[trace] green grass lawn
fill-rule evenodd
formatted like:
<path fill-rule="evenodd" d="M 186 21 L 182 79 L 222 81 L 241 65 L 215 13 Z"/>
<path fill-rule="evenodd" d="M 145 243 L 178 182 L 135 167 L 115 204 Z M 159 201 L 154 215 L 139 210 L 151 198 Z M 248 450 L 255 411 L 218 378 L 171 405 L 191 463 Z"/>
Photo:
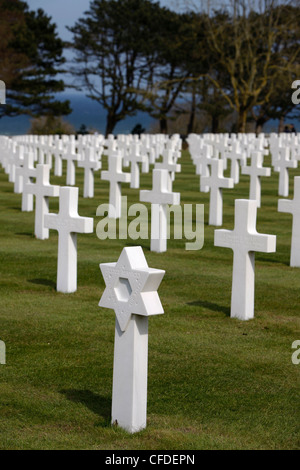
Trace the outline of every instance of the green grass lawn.
<path fill-rule="evenodd" d="M 150 240 L 99 240 L 95 234 L 78 236 L 78 292 L 69 295 L 56 293 L 57 232 L 51 230 L 49 240 L 34 239 L 34 213 L 21 213 L 21 195 L 13 194 L 13 186 L 1 168 L 0 175 L 0 337 L 7 345 L 7 365 L 0 365 L 0 449 L 133 449 L 164 450 L 215 449 L 299 449 L 299 379 L 300 365 L 291 364 L 292 342 L 299 338 L 300 269 L 289 268 L 289 259 L 292 219 L 291 215 L 277 212 L 278 172 L 262 180 L 262 208 L 258 210 L 257 231 L 277 235 L 277 253 L 256 255 L 256 280 L 255 319 L 246 323 L 230 318 L 232 251 L 213 246 L 214 227 L 207 226 L 209 194 L 199 193 L 199 180 L 187 151 L 181 159 L 182 173 L 176 175 L 174 190 L 181 192 L 181 203 L 205 204 L 205 241 L 201 251 L 185 251 L 185 240 L 169 240 L 167 253 L 156 254 L 149 251 Z M 104 289 L 99 263 L 117 261 L 123 246 L 141 243 L 150 267 L 167 270 L 158 292 L 166 313 L 149 319 L 148 422 L 145 431 L 132 435 L 110 425 L 115 314 L 112 310 L 99 308 L 98 303 Z M 83 171 L 78 169 L 76 183 L 80 187 L 79 215 L 95 217 L 95 228 L 100 219 L 96 215 L 97 205 L 108 201 L 108 183 L 95 178 L 95 199 L 82 199 Z M 224 228 L 234 229 L 234 198 L 248 198 L 249 176 L 243 176 L 234 190 L 224 190 Z M 129 203 L 138 202 L 138 192 L 123 184 L 123 194 L 128 196 Z M 149 173 L 141 177 L 141 189 L 151 188 L 151 177 Z M 293 195 L 293 175 L 299 175 L 299 169 L 290 172 L 290 194 Z M 51 199 L 50 211 L 58 211 L 58 199 Z M 65 178 L 52 177 L 50 182 L 65 185 Z"/>

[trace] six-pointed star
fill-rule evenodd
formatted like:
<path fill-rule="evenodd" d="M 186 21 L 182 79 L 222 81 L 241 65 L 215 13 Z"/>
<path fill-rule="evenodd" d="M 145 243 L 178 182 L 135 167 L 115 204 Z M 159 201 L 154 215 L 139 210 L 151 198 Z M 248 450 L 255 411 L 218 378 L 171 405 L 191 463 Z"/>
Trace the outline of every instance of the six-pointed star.
<path fill-rule="evenodd" d="M 109 263 L 99 264 L 106 286 L 98 306 L 114 309 L 121 330 L 125 331 L 129 322 L 131 315 L 136 314 L 146 316 L 155 315 L 164 313 L 157 291 L 165 272 L 164 270 L 149 268 L 145 257 L 141 247 L 125 247 L 116 263 Z"/>

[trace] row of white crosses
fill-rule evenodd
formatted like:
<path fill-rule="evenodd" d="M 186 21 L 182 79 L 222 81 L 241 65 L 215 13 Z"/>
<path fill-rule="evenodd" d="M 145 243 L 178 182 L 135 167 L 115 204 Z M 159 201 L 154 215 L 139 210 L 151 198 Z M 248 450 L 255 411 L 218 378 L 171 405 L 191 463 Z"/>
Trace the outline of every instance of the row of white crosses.
<path fill-rule="evenodd" d="M 116 140 L 113 136 L 109 136 L 106 141 L 103 136 L 79 136 L 77 140 L 74 136 L 63 136 L 60 138 L 57 136 L 21 136 L 11 139 L 7 138 L 8 148 L 6 153 L 7 159 L 3 156 L 2 161 L 11 181 L 15 182 L 12 176 L 15 166 L 21 166 L 21 163 L 12 147 L 23 148 L 23 153 L 31 152 L 34 156 L 34 162 L 38 161 L 39 164 L 48 164 L 52 169 L 52 155 L 55 159 L 54 168 L 54 174 L 57 176 L 62 176 L 62 162 L 66 160 L 67 168 L 66 184 L 73 187 L 76 183 L 75 178 L 75 173 L 76 165 L 84 169 L 84 197 L 93 197 L 94 191 L 94 173 L 101 169 L 101 157 L 106 146 L 108 155 L 113 151 L 120 151 L 123 157 L 122 164 L 125 166 L 131 163 L 131 188 L 139 188 L 139 163 L 142 163 L 142 172 L 149 172 L 149 163 L 154 163 L 164 151 L 169 140 L 167 136 L 162 135 L 150 136 L 118 136 Z M 177 144 L 180 140 L 179 136 L 172 136 L 171 140 Z"/>
<path fill-rule="evenodd" d="M 22 165 L 17 168 L 15 172 L 15 191 L 22 194 L 22 211 L 33 211 L 33 197 L 35 197 L 35 226 L 34 230 L 36 238 L 44 240 L 49 238 L 49 228 L 59 231 L 57 274 L 57 291 L 62 292 L 73 292 L 77 290 L 77 233 L 91 233 L 93 230 L 93 219 L 79 217 L 77 212 L 78 202 L 78 188 L 62 187 L 50 184 L 50 164 L 39 164 L 34 168 L 34 153 L 31 151 L 23 155 Z M 58 215 L 54 214 L 49 214 L 49 197 L 60 197 L 60 211 Z M 42 147 L 40 160 L 44 162 L 44 154 L 46 147 Z"/>
<path fill-rule="evenodd" d="M 232 289 L 231 298 L 231 317 L 243 320 L 248 320 L 254 318 L 254 295 L 255 273 L 255 251 L 269 253 L 276 251 L 276 236 L 257 233 L 256 228 L 257 205 L 255 200 L 235 200 L 235 227 L 233 231 L 225 230 L 215 230 L 215 246 L 231 248 L 234 254 L 233 261 Z M 293 214 L 290 266 L 295 267 L 300 267 L 300 177 L 294 177 L 294 196 L 293 200 L 278 200 L 278 211 Z"/>
<path fill-rule="evenodd" d="M 162 150 L 162 163 L 156 163 L 157 167 L 162 170 L 153 173 L 153 188 L 152 193 L 155 201 L 152 205 L 151 231 L 152 235 L 151 250 L 161 252 L 166 251 L 167 227 L 167 204 L 179 204 L 180 195 L 172 192 L 172 185 L 175 174 L 182 168 L 177 163 L 180 153 L 181 143 L 177 137 L 173 136 L 169 141 L 165 140 Z M 25 153 L 21 166 L 17 168 L 17 184 L 15 184 L 15 190 L 22 193 L 22 211 L 33 211 L 33 196 L 36 195 L 35 234 L 37 238 L 43 239 L 48 238 L 48 231 L 44 224 L 44 217 L 48 210 L 48 198 L 57 196 L 58 187 L 52 187 L 49 183 L 49 171 L 44 168 L 44 174 L 42 179 L 40 173 L 37 177 L 37 170 L 34 166 L 34 152 Z M 117 143 L 115 139 L 110 137 L 107 142 L 108 164 L 108 171 L 102 171 L 102 179 L 110 181 L 110 193 L 109 197 L 110 207 L 109 216 L 118 219 L 121 215 L 121 182 L 129 183 L 137 172 L 132 164 L 132 173 L 124 173 L 122 169 L 123 160 L 120 152 L 116 151 Z M 82 151 L 88 156 L 77 163 L 84 168 L 86 174 L 84 195 L 93 197 L 93 170 L 100 165 L 91 155 L 93 149 L 89 147 Z M 135 158 L 134 164 L 143 166 L 147 161 L 144 156 L 139 160 L 139 144 L 134 140 L 129 158 Z M 74 159 L 70 158 L 67 168 L 67 181 L 71 187 L 74 182 Z M 76 155 L 74 139 L 64 139 L 64 145 L 68 145 L 68 155 Z M 32 183 L 35 177 L 37 180 L 36 184 Z M 43 198 L 40 192 L 45 191 Z M 46 166 L 50 170 L 50 163 Z"/>
<path fill-rule="evenodd" d="M 202 177 L 202 186 L 204 190 L 211 190 L 210 218 L 210 224 L 215 225 L 222 225 L 222 187 L 232 187 L 232 180 L 223 178 L 222 171 L 222 164 L 215 163 L 215 159 L 207 158 L 205 154 L 206 160 L 206 165 L 202 164 L 202 166 L 211 167 L 211 175 Z M 242 173 L 246 174 L 250 174 L 250 199 L 256 199 L 259 207 L 260 203 L 260 176 L 269 176 L 270 170 L 262 167 L 262 155 L 257 151 L 252 157 L 250 167 L 242 167 Z M 112 175 L 116 181 L 112 181 L 111 188 L 111 195 L 112 205 L 115 209 L 116 217 L 120 216 L 120 186 L 122 181 L 129 181 L 129 174 L 124 174 L 120 168 L 120 162 L 115 167 L 115 171 L 116 175 Z M 172 192 L 171 187 L 172 177 L 175 173 L 171 170 L 179 171 L 180 166 L 175 163 L 168 163 L 174 157 L 169 158 L 171 152 L 167 148 L 163 153 L 163 163 L 155 165 L 156 167 L 168 170 L 168 191 Z M 25 192 L 23 198 L 24 204 L 22 204 L 24 210 L 32 210 L 32 196 Z M 30 164 L 30 169 L 24 164 L 24 169 L 28 171 L 32 178 L 34 170 Z M 92 173 L 89 166 L 85 166 L 85 159 L 82 164 L 87 172 Z M 261 144 L 257 139 L 258 144 L 257 148 L 261 150 Z M 86 193 L 88 191 L 91 185 L 87 185 Z M 204 145 L 203 150 L 210 148 Z M 119 201 L 119 204 L 115 203 L 114 199 Z M 91 153 L 89 148 L 86 153 Z M 89 163 L 93 158 L 88 158 Z M 158 224 L 163 227 L 165 224 Z M 106 177 L 104 172 L 103 179 Z M 120 173 L 121 178 L 120 179 L 118 173 Z M 165 232 L 162 229 L 162 234 Z M 206 186 L 205 181 L 208 183 Z"/>
<path fill-rule="evenodd" d="M 49 228 L 57 229 L 59 233 L 57 284 L 57 291 L 62 292 L 74 292 L 77 288 L 77 252 L 76 239 L 77 233 L 90 233 L 91 231 L 87 224 L 91 224 L 92 219 L 88 220 L 79 217 L 75 208 L 78 204 L 78 187 L 72 193 L 70 188 L 62 188 L 50 185 L 50 165 L 39 164 L 34 169 L 33 160 L 33 152 L 25 155 L 22 167 L 19 167 L 17 173 L 22 179 L 17 192 L 22 192 L 22 210 L 27 211 L 33 210 L 33 196 L 35 196 L 36 205 L 35 212 L 35 237 L 43 240 L 49 238 Z M 111 206 L 114 211 L 111 216 L 120 218 L 121 202 L 121 182 L 130 182 L 130 174 L 122 173 L 122 163 L 119 153 L 110 153 L 108 172 L 103 172 L 102 178 L 110 180 L 110 196 Z M 160 217 L 153 208 L 152 225 L 152 231 L 155 241 L 152 247 L 153 251 L 166 251 L 166 218 L 161 224 Z M 49 197 L 57 197 L 60 196 L 60 206 L 64 208 L 56 223 L 57 216 L 52 214 L 48 216 L 49 208 Z M 71 165 L 69 175 L 68 183 L 73 184 L 74 169 Z M 170 187 L 168 170 L 164 174 L 165 187 Z M 166 215 L 166 204 L 154 205 Z M 82 159 L 81 163 L 85 170 L 90 170 L 90 165 L 85 165 L 86 161 Z M 76 219 L 74 224 L 70 219 L 71 211 Z M 80 218 L 85 225 L 80 229 Z M 88 163 L 94 160 L 92 158 L 88 158 Z M 165 247 L 160 246 L 162 239 Z M 69 143 L 74 148 L 74 141 Z M 62 223 L 63 216 L 67 221 Z M 163 194 L 161 202 L 165 202 Z M 87 153 L 92 149 L 85 149 Z M 158 227 L 154 231 L 153 226 Z M 36 182 L 32 183 L 35 177 Z M 74 153 L 69 150 L 69 154 Z M 70 164 L 73 165 L 72 158 Z M 156 182 L 153 187 L 156 188 Z"/>
<path fill-rule="evenodd" d="M 115 349 L 113 387 L 112 421 L 130 432 L 137 432 L 146 426 L 148 335 L 148 316 L 164 313 L 157 292 L 158 287 L 164 275 L 164 271 L 149 268 L 140 247 L 124 249 L 117 263 L 100 265 L 106 285 L 104 292 L 99 305 L 105 307 L 114 309 L 116 314 Z M 58 268 L 58 282 L 62 285 L 62 292 L 72 292 L 76 287 L 75 275 L 77 268 L 76 233 L 90 233 L 93 229 L 93 219 L 79 217 L 77 212 L 78 202 L 78 188 L 51 186 L 49 181 L 50 165 L 36 165 L 36 184 L 29 181 L 25 185 L 25 193 L 35 195 L 38 209 L 44 222 L 41 232 L 42 237 L 47 238 L 49 228 L 59 231 Z M 254 317 L 254 259 L 255 251 L 274 252 L 276 248 L 276 236 L 256 233 L 256 220 L 257 204 L 255 200 L 235 200 L 235 227 L 233 231 L 223 230 L 215 230 L 215 245 L 230 248 L 234 253 L 231 310 L 231 316 L 244 320 Z M 170 173 L 167 168 L 153 170 L 153 191 L 141 191 L 140 198 L 158 206 L 179 202 L 179 198 L 170 190 Z M 281 202 L 279 210 L 294 213 L 296 239 L 300 231 L 299 216 L 300 178 L 295 178 L 295 188 L 294 201 Z M 211 163 L 212 172 L 210 177 L 213 181 L 223 180 L 219 170 L 223 168 L 223 160 L 214 159 Z M 59 214 L 48 214 L 48 198 L 58 196 L 58 191 L 60 198 Z M 217 182 L 216 188 L 223 187 Z"/>
<path fill-rule="evenodd" d="M 124 248 L 117 263 L 100 264 L 106 286 L 99 305 L 105 307 L 114 309 L 116 314 L 115 332 L 112 410 L 112 423 L 116 424 L 131 433 L 138 432 L 146 427 L 147 415 L 147 380 L 148 358 L 148 316 L 164 313 L 157 291 L 166 271 L 149 268 L 141 247 Z M 23 194 L 31 197 L 35 196 L 36 203 L 35 224 L 35 235 L 42 240 L 49 238 L 49 229 L 58 230 L 57 292 L 74 293 L 77 289 L 77 233 L 93 233 L 93 219 L 78 216 L 78 188 L 70 187 L 61 187 L 50 184 L 50 164 L 39 164 L 34 169 L 33 162 L 33 152 L 25 160 L 22 168 L 23 172 Z M 59 197 L 59 214 L 49 214 L 49 197 Z M 164 173 L 167 186 L 167 170 L 155 170 L 159 173 Z M 36 178 L 35 184 L 30 178 Z"/>
<path fill-rule="evenodd" d="M 55 159 L 54 168 L 54 175 L 62 177 L 63 161 L 66 161 L 67 167 L 66 184 L 73 187 L 76 183 L 75 178 L 76 163 L 79 168 L 84 168 L 84 184 L 83 197 L 93 197 L 94 193 L 94 173 L 98 171 L 101 167 L 101 157 L 103 149 L 103 136 L 80 136 L 76 141 L 75 136 L 63 136 L 61 138 L 50 136 L 39 136 L 39 139 L 28 139 L 29 136 L 21 136 L 16 141 L 20 146 L 24 146 L 26 153 L 31 152 L 34 156 L 34 160 L 42 164 L 47 163 L 52 169 L 52 155 Z M 83 139 L 83 137 L 94 137 L 94 139 Z"/>
<path fill-rule="evenodd" d="M 45 240 L 49 238 L 49 229 L 58 230 L 58 250 L 57 273 L 57 291 L 65 293 L 75 292 L 77 289 L 77 233 L 93 233 L 93 218 L 80 217 L 78 214 L 78 188 L 68 187 L 62 187 L 50 184 L 50 166 L 46 164 L 38 164 L 35 170 L 35 183 L 29 181 L 24 185 L 23 194 L 31 197 L 35 196 L 35 235 L 37 239 Z M 49 214 L 49 197 L 59 197 L 59 214 Z M 32 204 L 31 198 L 28 204 Z"/>
<path fill-rule="evenodd" d="M 252 139 L 251 163 L 249 167 L 244 164 L 241 168 L 241 172 L 250 176 L 250 200 L 235 200 L 235 231 L 221 230 L 215 230 L 215 245 L 230 248 L 234 251 L 231 305 L 231 317 L 246 320 L 253 318 L 254 314 L 254 259 L 255 251 L 268 252 L 276 252 L 276 237 L 272 235 L 266 235 L 258 234 L 256 230 L 256 220 L 257 208 L 260 207 L 261 191 L 260 177 L 271 175 L 271 168 L 263 168 L 263 158 L 267 153 L 263 139 Z M 237 168 L 232 166 L 231 178 L 223 178 L 223 162 L 222 155 L 214 156 L 212 138 L 207 140 L 199 138 L 190 136 L 190 149 L 196 168 L 196 172 L 201 174 L 201 190 L 205 191 L 210 190 L 210 212 L 209 225 L 222 225 L 222 187 L 233 187 L 234 182 L 237 182 Z M 279 200 L 278 211 L 293 213 L 293 223 L 290 266 L 300 266 L 300 177 L 295 177 L 294 201 Z M 290 147 L 282 147 L 281 153 L 284 157 L 275 159 L 275 169 L 280 172 L 279 185 L 279 194 L 288 195 L 288 168 L 297 168 L 297 161 L 290 159 Z M 208 166 L 211 170 L 208 175 Z M 237 162 L 235 156 L 233 162 Z"/>
<path fill-rule="evenodd" d="M 122 192 L 121 187 L 122 183 L 130 183 L 131 188 L 139 188 L 140 184 L 140 169 L 145 172 L 149 170 L 149 160 L 146 154 L 141 154 L 141 144 L 136 141 L 132 143 L 124 158 L 124 147 L 123 152 L 117 149 L 117 143 L 114 139 L 110 138 L 107 145 L 108 165 L 108 170 L 101 173 L 102 180 L 108 181 L 110 185 L 109 190 L 109 217 L 117 219 L 121 217 L 121 204 Z M 172 192 L 172 183 L 174 179 L 174 171 L 180 171 L 181 167 L 175 162 L 179 157 L 180 153 L 177 140 L 172 139 L 166 148 L 162 148 L 162 154 L 163 162 L 155 164 L 155 169 L 162 169 L 166 171 L 166 175 L 167 191 Z M 131 173 L 124 172 L 123 167 L 124 159 L 131 164 Z"/>
<path fill-rule="evenodd" d="M 207 137 L 206 135 L 202 136 L 191 134 L 188 138 L 189 147 L 192 158 L 196 167 L 196 173 L 201 175 L 201 181 L 200 188 L 202 192 L 214 191 L 210 198 L 214 201 L 219 200 L 218 208 L 219 214 L 221 211 L 221 193 L 217 186 L 216 178 L 212 175 L 211 178 L 214 184 L 212 189 L 209 184 L 204 184 L 210 176 L 209 167 L 213 173 L 212 160 L 219 159 L 224 162 L 223 169 L 225 169 L 227 163 L 227 159 L 231 159 L 231 178 L 235 184 L 239 182 L 239 173 L 246 174 L 250 176 L 250 199 L 256 199 L 259 208 L 261 203 L 261 176 L 271 176 L 271 169 L 263 166 L 264 156 L 268 154 L 267 145 L 270 144 L 270 150 L 272 153 L 272 162 L 275 171 L 279 172 L 279 187 L 278 194 L 286 197 L 289 193 L 289 168 L 297 168 L 300 151 L 297 139 L 287 141 L 280 136 L 274 137 L 273 133 L 268 140 L 262 134 L 257 137 L 245 134 L 239 136 L 233 135 L 230 140 L 228 135 L 224 135 L 222 139 L 217 135 Z M 220 216 L 211 215 L 209 224 L 215 225 L 216 220 L 221 220 Z M 248 167 L 245 160 L 250 157 L 252 163 Z M 209 210 L 214 214 L 216 210 L 213 202 L 213 207 Z M 222 168 L 217 175 L 222 176 Z M 284 139 L 286 147 L 281 144 Z M 247 136 L 249 136 L 247 146 Z M 292 143 L 292 147 L 288 146 Z"/>

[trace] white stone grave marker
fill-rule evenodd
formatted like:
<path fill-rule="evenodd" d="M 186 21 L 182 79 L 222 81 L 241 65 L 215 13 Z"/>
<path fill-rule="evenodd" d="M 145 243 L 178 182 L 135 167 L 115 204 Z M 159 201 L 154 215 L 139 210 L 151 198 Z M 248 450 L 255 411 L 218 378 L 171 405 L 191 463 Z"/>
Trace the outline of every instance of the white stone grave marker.
<path fill-rule="evenodd" d="M 23 190 L 23 178 L 21 174 L 19 172 L 17 175 L 17 169 L 23 166 L 24 160 L 24 146 L 22 145 L 17 145 L 16 151 L 14 155 L 14 163 L 12 180 L 14 183 L 14 192 L 17 194 L 21 194 Z"/>
<path fill-rule="evenodd" d="M 101 179 L 105 180 L 110 182 L 109 199 L 109 210 L 108 217 L 116 219 L 121 217 L 121 182 L 130 183 L 131 175 L 122 171 L 122 158 L 121 154 L 117 151 L 112 151 L 108 158 L 108 171 L 102 171 L 101 175 Z"/>
<path fill-rule="evenodd" d="M 234 188 L 234 182 L 232 178 L 225 178 L 223 175 L 223 160 L 215 159 L 211 159 L 210 163 L 211 171 L 210 176 L 201 176 L 201 191 L 209 186 L 210 190 L 210 196 L 209 219 L 209 225 L 221 226 L 223 219 L 223 199 L 222 188 Z"/>
<path fill-rule="evenodd" d="M 117 263 L 110 263 L 100 264 L 100 268 L 105 281 L 106 287 L 100 301 L 99 306 L 113 309 L 116 315 L 115 330 L 114 360 L 112 405 L 112 424 L 116 424 L 132 434 L 146 428 L 147 410 L 147 380 L 148 358 L 148 316 L 164 313 L 157 291 L 165 273 L 163 270 L 149 268 L 141 247 L 125 247 L 122 252 Z"/>
<path fill-rule="evenodd" d="M 231 306 L 231 317 L 243 320 L 248 320 L 254 318 L 254 301 L 255 279 L 255 251 L 269 253 L 276 251 L 276 235 L 259 234 L 256 230 L 257 204 L 255 200 L 241 200 L 235 199 L 235 226 L 233 231 L 227 230 L 215 230 L 214 245 L 222 247 L 231 248 L 233 251 L 233 270 L 232 283 Z"/>
<path fill-rule="evenodd" d="M 174 181 L 175 177 L 175 172 L 180 172 L 181 170 L 181 165 L 176 163 L 174 160 L 174 151 L 169 149 L 167 149 L 163 151 L 163 160 L 164 161 L 155 163 L 155 169 L 163 170 L 167 170 L 168 172 L 168 191 L 172 192 L 172 182 Z"/>
<path fill-rule="evenodd" d="M 294 178 L 294 196 L 293 200 L 278 200 L 278 211 L 281 212 L 291 213 L 293 215 L 292 234 L 291 244 L 290 267 L 300 267 L 300 176 Z"/>
<path fill-rule="evenodd" d="M 279 159 L 275 162 L 274 171 L 279 172 L 279 185 L 278 194 L 281 196 L 288 197 L 289 193 L 289 168 L 297 168 L 298 162 L 294 160 L 290 160 L 290 152 L 288 147 L 280 148 Z"/>
<path fill-rule="evenodd" d="M 34 167 L 34 154 L 31 150 L 30 152 L 24 154 L 23 166 L 16 168 L 16 180 L 22 179 L 22 183 L 20 183 L 22 189 L 22 211 L 29 212 L 33 211 L 33 194 L 27 193 L 24 189 L 28 183 L 32 182 L 32 180 L 36 175 L 36 170 Z"/>
<path fill-rule="evenodd" d="M 63 143 L 62 139 L 59 138 L 59 136 L 55 136 L 55 144 L 52 152 L 54 156 L 54 175 L 60 177 L 62 176 L 63 172 L 62 160 L 63 150 Z"/>
<path fill-rule="evenodd" d="M 240 144 L 238 140 L 237 140 L 232 143 L 231 150 L 227 152 L 226 158 L 230 160 L 231 162 L 230 176 L 233 180 L 235 184 L 239 183 L 239 178 L 240 164 L 244 166 L 246 162 L 246 158 L 245 156 L 242 152 Z"/>
<path fill-rule="evenodd" d="M 44 222 L 45 215 L 47 215 L 49 211 L 49 197 L 59 197 L 59 186 L 51 185 L 49 181 L 50 177 L 50 166 L 45 164 L 45 165 L 38 164 L 36 168 L 36 180 L 35 184 L 31 183 L 27 183 L 24 187 L 24 191 L 28 194 L 31 194 L 35 195 L 35 234 L 36 238 L 44 240 L 49 238 L 49 229 L 45 227 Z"/>
<path fill-rule="evenodd" d="M 77 233 L 93 233 L 93 218 L 81 217 L 78 214 L 78 188 L 66 187 L 61 187 L 59 195 L 59 214 L 47 214 L 44 218 L 44 224 L 47 229 L 57 230 L 59 235 L 58 242 L 57 282 L 57 292 L 70 293 L 77 291 Z"/>
<path fill-rule="evenodd" d="M 127 159 L 130 163 L 131 176 L 130 187 L 133 188 L 139 188 L 140 184 L 140 168 L 139 164 L 142 163 L 142 168 L 145 168 L 146 163 L 147 165 L 148 160 L 147 156 L 141 154 L 141 146 L 139 142 L 134 142 L 130 144 L 129 153 Z"/>
<path fill-rule="evenodd" d="M 83 160 L 78 161 L 78 167 L 84 168 L 84 185 L 83 198 L 94 198 L 94 172 L 99 170 L 101 168 L 101 164 L 99 160 L 96 160 L 96 155 L 94 147 L 86 147 L 82 149 Z"/>
<path fill-rule="evenodd" d="M 75 140 L 74 136 L 70 136 L 66 152 L 63 156 L 63 160 L 67 160 L 67 171 L 66 184 L 69 186 L 74 186 L 75 184 L 76 170 L 75 164 L 78 160 L 78 154 L 76 154 Z"/>
<path fill-rule="evenodd" d="M 261 205 L 261 176 L 271 177 L 271 168 L 263 168 L 263 154 L 260 152 L 254 152 L 251 156 L 251 166 L 243 166 L 241 170 L 242 174 L 250 176 L 250 193 L 249 198 L 256 201 L 259 208 Z"/>
<path fill-rule="evenodd" d="M 145 190 L 140 191 L 140 201 L 151 203 L 151 244 L 150 248 L 151 250 L 159 253 L 167 251 L 167 205 L 180 204 L 180 193 L 174 193 L 169 190 L 169 175 L 167 170 L 154 169 L 152 175 L 153 183 L 153 187 L 151 191 Z"/>
<path fill-rule="evenodd" d="M 209 166 L 211 162 L 212 152 L 212 147 L 208 145 L 204 144 L 202 149 L 201 152 L 200 156 L 195 160 L 196 168 L 196 174 L 200 176 L 200 189 L 201 191 L 206 193 L 210 190 L 209 186 L 206 186 L 202 185 L 201 187 L 201 176 L 203 177 L 209 177 L 210 175 Z"/>

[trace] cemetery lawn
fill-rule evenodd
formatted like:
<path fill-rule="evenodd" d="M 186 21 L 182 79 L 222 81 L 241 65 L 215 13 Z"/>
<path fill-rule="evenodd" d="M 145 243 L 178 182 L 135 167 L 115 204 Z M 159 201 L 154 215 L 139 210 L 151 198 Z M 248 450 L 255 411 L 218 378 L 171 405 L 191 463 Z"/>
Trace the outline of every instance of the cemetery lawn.
<path fill-rule="evenodd" d="M 255 319 L 247 322 L 230 319 L 232 250 L 213 246 L 214 227 L 207 226 L 209 194 L 199 192 L 199 180 L 188 153 L 184 151 L 181 161 L 182 173 L 175 176 L 174 191 L 181 191 L 181 203 L 205 204 L 205 237 L 203 249 L 196 251 L 185 251 L 185 240 L 169 240 L 167 253 L 156 254 L 149 251 L 149 240 L 99 240 L 95 234 L 78 236 L 78 292 L 66 295 L 56 293 L 57 232 L 51 230 L 49 240 L 42 241 L 34 238 L 34 213 L 21 213 L 21 195 L 13 194 L 13 186 L 1 168 L 0 175 L 0 338 L 7 345 L 7 365 L 0 365 L 0 449 L 9 449 L 187 450 L 196 449 L 299 449 L 299 381 L 300 366 L 292 363 L 292 343 L 300 338 L 299 306 L 300 294 L 300 269 L 290 268 L 289 261 L 292 215 L 277 212 L 278 173 L 272 172 L 272 178 L 262 178 L 262 208 L 258 210 L 257 231 L 277 235 L 277 252 L 272 254 L 256 254 L 256 282 Z M 158 292 L 166 313 L 149 319 L 148 419 L 145 431 L 131 435 L 110 424 L 115 315 L 113 311 L 97 307 L 105 287 L 98 264 L 117 261 L 123 246 L 142 245 L 150 267 L 167 270 Z M 80 187 L 79 215 L 95 218 L 95 228 L 100 219 L 96 214 L 97 205 L 108 202 L 108 183 L 95 178 L 95 199 L 82 199 L 83 170 L 77 169 L 76 184 Z M 224 190 L 224 209 L 223 228 L 234 229 L 234 198 L 248 198 L 249 176 L 243 176 L 234 190 Z M 127 195 L 129 204 L 139 201 L 139 192 L 123 184 L 123 195 Z M 151 189 L 151 175 L 141 176 L 141 189 Z M 289 195 L 293 196 L 293 175 L 299 175 L 299 170 L 291 170 Z M 58 199 L 50 199 L 50 211 L 58 212 Z M 51 183 L 65 185 L 65 179 L 51 176 Z M 108 166 L 104 156 L 103 170 Z"/>

